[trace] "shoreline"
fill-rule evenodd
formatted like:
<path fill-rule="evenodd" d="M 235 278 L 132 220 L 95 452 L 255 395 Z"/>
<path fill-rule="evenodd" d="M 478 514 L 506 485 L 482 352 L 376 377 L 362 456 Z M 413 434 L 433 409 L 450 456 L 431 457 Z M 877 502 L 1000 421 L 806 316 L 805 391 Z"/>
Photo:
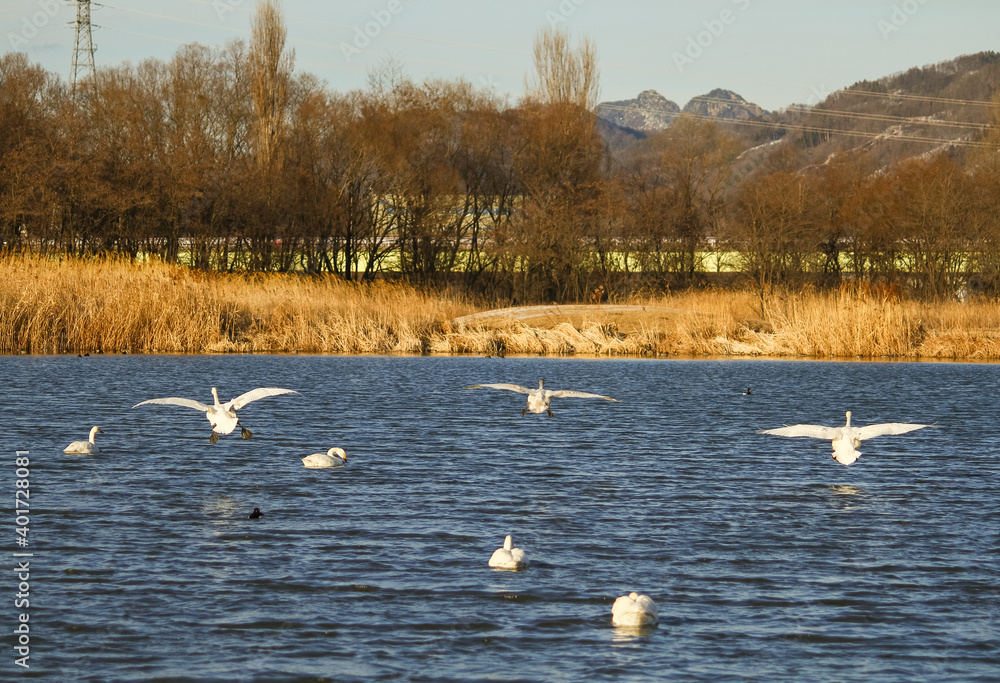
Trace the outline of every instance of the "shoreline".
<path fill-rule="evenodd" d="M 552 353 L 523 353 L 495 356 L 476 353 L 445 352 L 411 353 L 406 352 L 360 353 L 309 351 L 262 351 L 240 352 L 233 351 L 211 352 L 99 352 L 82 354 L 72 352 L 58 353 L 0 353 L 0 358 L 28 357 L 33 358 L 88 358 L 92 357 L 119 358 L 127 356 L 152 357 L 187 356 L 193 357 L 272 356 L 333 357 L 436 358 L 460 358 L 490 360 L 519 359 L 547 359 L 609 361 L 625 360 L 630 361 L 705 361 L 725 362 L 730 361 L 791 362 L 896 363 L 980 364 L 1000 364 L 1000 358 L 963 358 L 914 356 L 910 357 L 894 356 L 833 356 L 777 355 L 694 355 L 690 354 L 616 355 L 585 353 L 562 354 Z"/>
<path fill-rule="evenodd" d="M 0 258 L 0 355 L 167 354 L 276 354 L 642 358 L 792 359 L 973 362 L 1000 361 L 1000 302 L 992 300 L 927 302 L 840 291 L 777 292 L 765 298 L 750 290 L 691 290 L 605 303 L 486 308 L 457 294 L 434 292 L 389 282 L 355 283 L 328 276 L 217 274 L 162 262 L 137 263 L 121 259 L 49 259 L 32 255 Z"/>

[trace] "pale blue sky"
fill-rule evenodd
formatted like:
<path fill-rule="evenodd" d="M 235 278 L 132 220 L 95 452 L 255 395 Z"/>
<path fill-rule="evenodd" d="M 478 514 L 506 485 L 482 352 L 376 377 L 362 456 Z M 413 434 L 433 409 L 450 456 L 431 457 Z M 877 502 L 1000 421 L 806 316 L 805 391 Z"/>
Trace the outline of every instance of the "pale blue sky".
<path fill-rule="evenodd" d="M 993 0 L 711 0 L 699 1 L 659 0 L 284 0 L 289 44 L 296 52 L 296 70 L 311 72 L 339 92 L 365 87 L 368 70 L 391 55 L 402 63 L 406 74 L 418 82 L 428 78 L 464 79 L 519 97 L 532 67 L 531 47 L 538 30 L 548 24 L 566 28 L 576 40 L 586 36 L 595 42 L 600 63 L 602 100 L 629 99 L 645 89 L 654 89 L 683 106 L 688 99 L 718 87 L 731 89 L 771 111 L 795 103 L 814 103 L 828 92 L 854 83 L 984 50 L 1000 50 L 1000 2 Z M 103 0 L 92 12 L 98 66 L 150 58 L 169 59 L 181 43 L 192 42 L 221 46 L 234 37 L 247 39 L 254 0 Z M 69 76 L 75 8 L 61 0 L 0 0 L 0 35 L 4 53 L 16 49 L 65 78 Z"/>

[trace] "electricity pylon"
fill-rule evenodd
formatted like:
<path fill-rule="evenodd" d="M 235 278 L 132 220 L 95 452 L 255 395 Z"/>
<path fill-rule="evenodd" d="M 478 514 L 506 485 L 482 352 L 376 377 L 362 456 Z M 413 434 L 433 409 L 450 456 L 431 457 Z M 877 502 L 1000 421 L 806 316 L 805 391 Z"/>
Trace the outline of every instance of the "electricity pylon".
<path fill-rule="evenodd" d="M 94 78 L 95 74 L 95 65 L 94 56 L 95 48 L 92 41 L 90 12 L 91 8 L 91 0 L 75 0 L 77 11 L 75 26 L 75 37 L 70 80 L 71 88 L 75 90 L 79 81 L 87 77 Z"/>

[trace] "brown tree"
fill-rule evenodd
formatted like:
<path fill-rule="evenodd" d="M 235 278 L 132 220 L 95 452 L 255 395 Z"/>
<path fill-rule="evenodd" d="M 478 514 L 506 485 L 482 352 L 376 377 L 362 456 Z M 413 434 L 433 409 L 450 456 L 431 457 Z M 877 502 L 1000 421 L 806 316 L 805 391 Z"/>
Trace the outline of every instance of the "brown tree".
<path fill-rule="evenodd" d="M 287 32 L 278 0 L 260 0 L 256 7 L 251 23 L 251 36 L 249 52 L 249 81 L 254 111 L 254 134 L 256 158 L 261 166 L 280 165 L 282 140 L 285 132 L 290 82 L 294 59 L 294 51 L 286 51 L 285 46 Z"/>
<path fill-rule="evenodd" d="M 664 285 L 672 280 L 689 283 L 706 266 L 702 261 L 709 239 L 721 237 L 727 182 L 740 149 L 739 141 L 721 130 L 717 123 L 682 117 L 665 130 L 654 135 L 638 155 L 627 162 L 624 168 L 629 181 L 631 198 L 634 203 L 635 234 L 641 242 L 640 257 L 645 272 L 659 275 Z"/>
<path fill-rule="evenodd" d="M 535 39 L 536 82 L 519 108 L 513 156 L 521 197 L 505 246 L 505 262 L 513 271 L 513 297 L 522 300 L 572 300 L 581 298 L 588 289 L 581 266 L 587 256 L 586 229 L 593 219 L 599 188 L 603 144 L 596 127 L 596 116 L 590 107 L 597 97 L 597 74 L 596 57 L 592 45 L 586 42 L 575 51 L 570 47 L 565 33 L 543 29 Z"/>
<path fill-rule="evenodd" d="M 759 297 L 764 315 L 769 298 L 776 287 L 799 284 L 806 269 L 806 261 L 814 252 L 816 245 L 814 226 L 811 219 L 809 199 L 812 188 L 809 177 L 793 173 L 777 172 L 748 181 L 740 188 L 735 207 L 735 215 L 731 223 L 731 243 L 739 250 L 741 271 L 752 283 Z"/>

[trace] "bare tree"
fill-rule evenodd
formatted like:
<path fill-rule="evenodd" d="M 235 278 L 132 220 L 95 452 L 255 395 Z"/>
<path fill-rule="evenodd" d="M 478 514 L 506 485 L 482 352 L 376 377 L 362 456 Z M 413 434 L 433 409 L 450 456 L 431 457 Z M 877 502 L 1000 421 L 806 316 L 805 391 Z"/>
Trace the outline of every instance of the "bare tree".
<path fill-rule="evenodd" d="M 967 232 L 972 225 L 973 205 L 970 194 L 969 179 L 953 160 L 942 155 L 929 160 L 907 160 L 895 165 L 891 175 L 891 218 L 888 225 L 892 234 L 902 242 L 901 258 L 910 276 L 910 286 L 916 291 L 930 297 L 951 297 L 965 286 L 964 273 L 968 246 L 975 236 Z"/>
<path fill-rule="evenodd" d="M 688 117 L 682 117 L 665 130 L 652 137 L 644 158 L 640 158 L 633 166 L 633 173 L 641 174 L 642 178 L 634 177 L 633 188 L 640 194 L 636 198 L 645 236 L 646 256 L 655 272 L 676 273 L 689 283 L 702 267 L 701 258 L 708 237 L 718 237 L 723 213 L 723 196 L 732 168 L 740 149 L 739 141 L 721 130 L 717 123 L 701 121 Z"/>
<path fill-rule="evenodd" d="M 599 76 L 595 44 L 587 38 L 575 51 L 571 48 L 568 33 L 552 28 L 545 28 L 537 34 L 533 49 L 533 58 L 535 70 L 535 81 L 527 84 L 530 98 L 546 104 L 571 104 L 587 110 L 593 110 L 596 106 L 599 94 Z"/>
<path fill-rule="evenodd" d="M 736 214 L 730 238 L 740 253 L 742 271 L 752 282 L 760 301 L 762 316 L 766 317 L 767 305 L 776 286 L 800 283 L 805 269 L 805 261 L 815 248 L 815 236 L 809 210 L 810 177 L 778 171 L 746 182 L 740 189 L 735 209 Z"/>
<path fill-rule="evenodd" d="M 257 162 L 264 166 L 280 163 L 280 149 L 286 121 L 289 85 L 294 59 L 294 51 L 285 51 L 286 30 L 280 7 L 279 0 L 260 0 L 251 21 L 251 36 L 249 53 L 250 85 L 254 109 Z"/>

